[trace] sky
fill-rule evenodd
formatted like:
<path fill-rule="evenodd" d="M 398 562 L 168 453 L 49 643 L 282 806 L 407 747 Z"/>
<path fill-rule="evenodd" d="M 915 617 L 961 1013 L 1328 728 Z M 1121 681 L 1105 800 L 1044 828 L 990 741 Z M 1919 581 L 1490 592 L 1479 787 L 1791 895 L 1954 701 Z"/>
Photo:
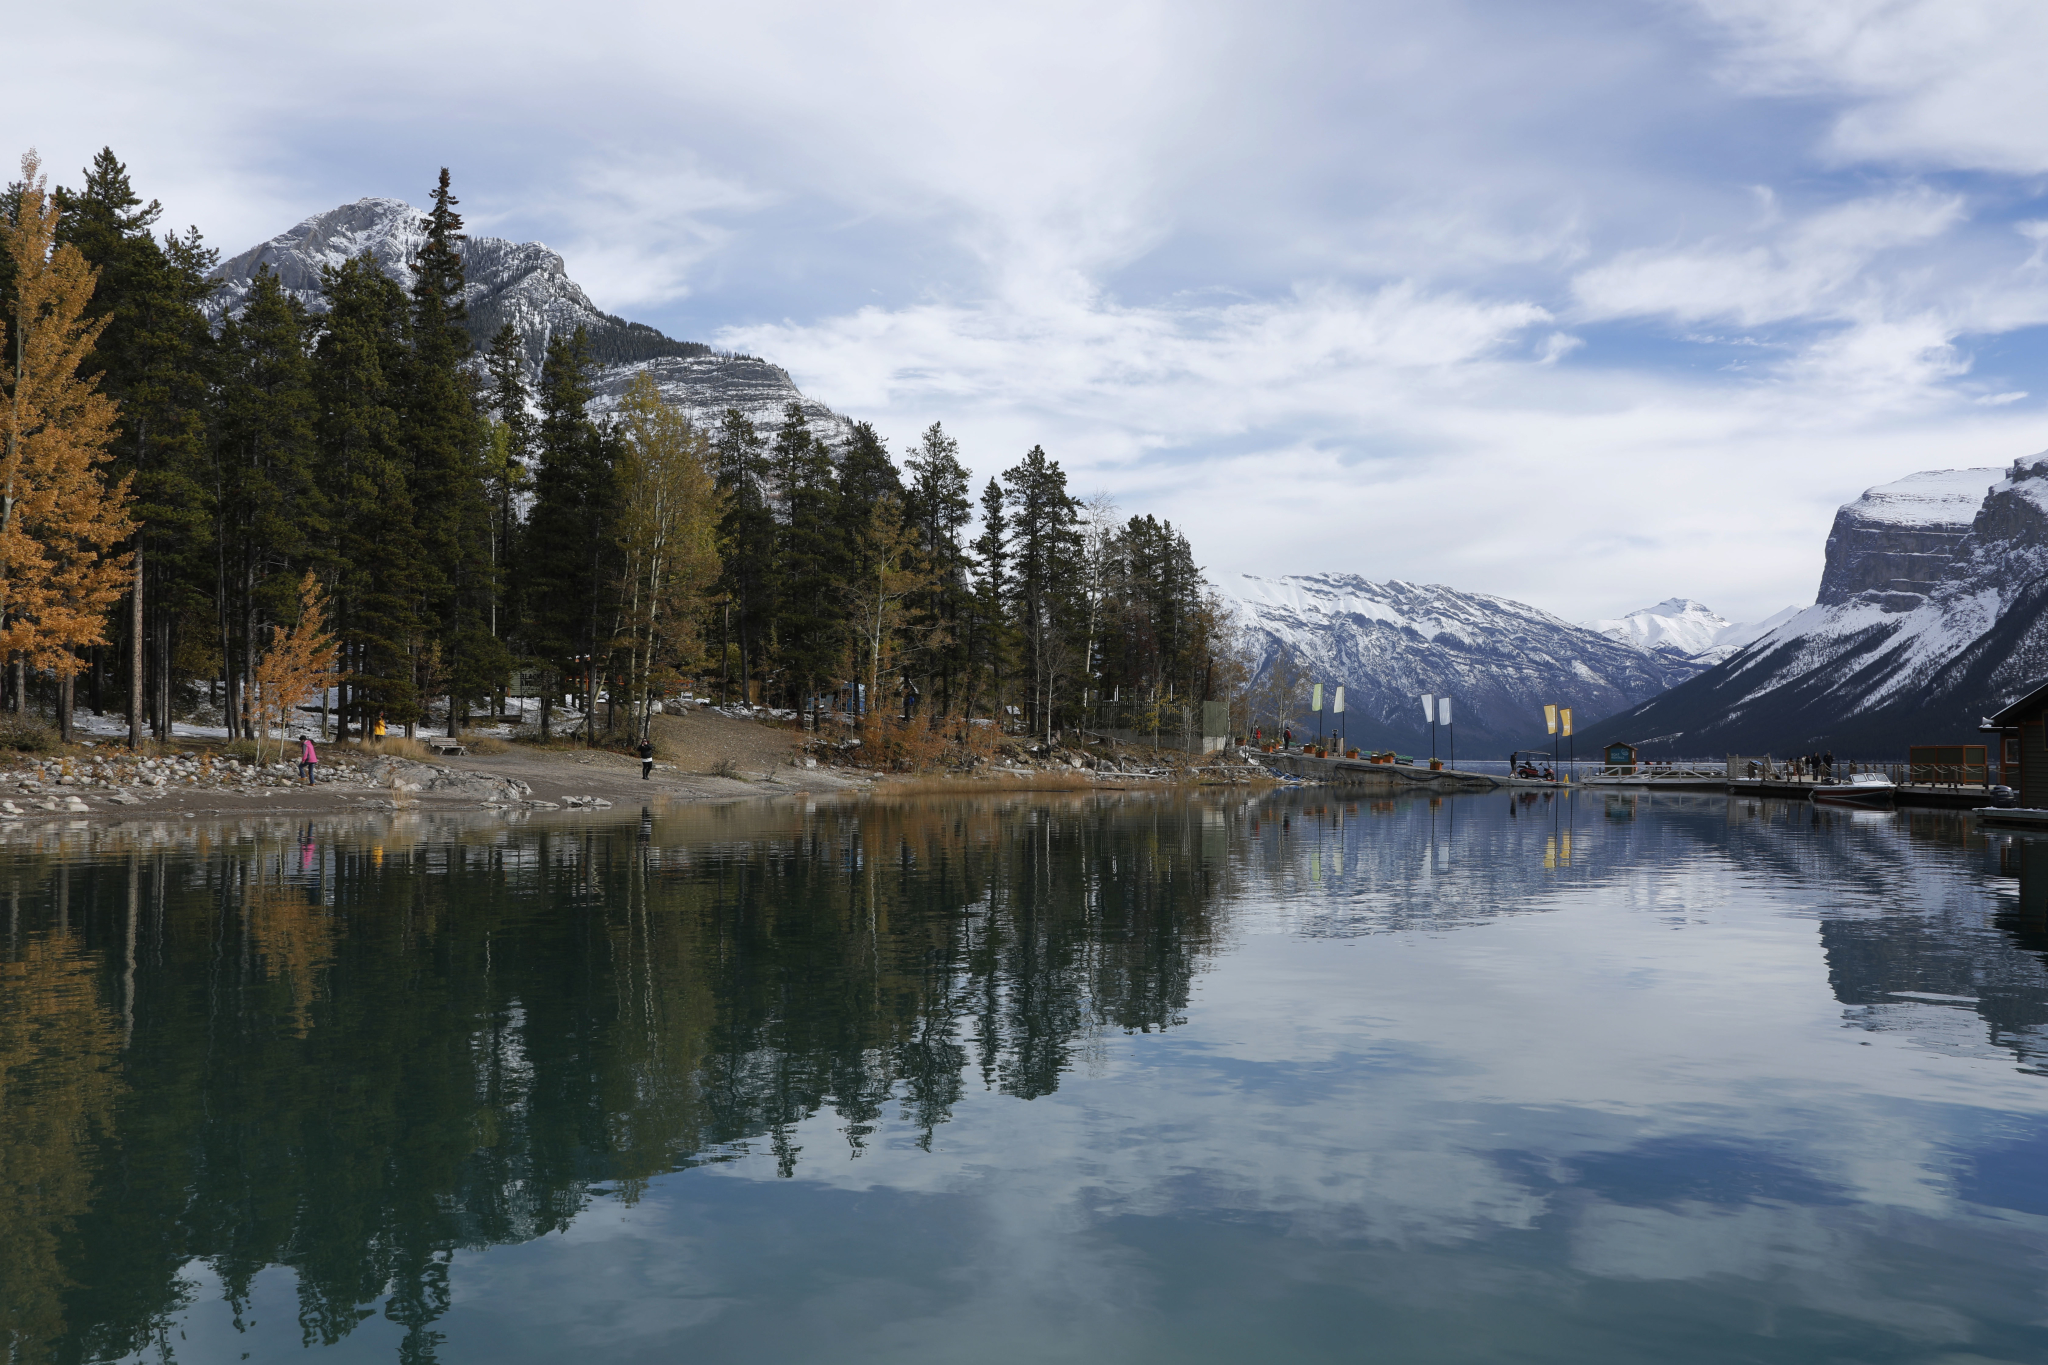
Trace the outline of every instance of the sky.
<path fill-rule="evenodd" d="M 1689 596 L 1738 621 L 1813 600 L 1833 510 L 1866 488 L 1922 469 L 2000 467 L 2048 444 L 2048 84 L 2048 8 L 2034 0 L 1354 0 L 1350 3 L 726 4 L 421 4 L 148 6 L 114 2 L 17 14 L 0 148 L 37 148 L 59 184 L 111 145 L 143 194 L 232 254 L 335 204 L 374 194 L 420 202 L 448 165 L 472 232 L 548 242 L 599 306 L 681 337 L 766 356 L 836 411 L 873 422 L 901 454 L 933 420 L 955 435 L 979 483 L 1041 443 L 1080 492 L 1175 521 L 1217 583 L 1241 574 L 1348 572 L 1501 594 L 1580 620 Z"/>

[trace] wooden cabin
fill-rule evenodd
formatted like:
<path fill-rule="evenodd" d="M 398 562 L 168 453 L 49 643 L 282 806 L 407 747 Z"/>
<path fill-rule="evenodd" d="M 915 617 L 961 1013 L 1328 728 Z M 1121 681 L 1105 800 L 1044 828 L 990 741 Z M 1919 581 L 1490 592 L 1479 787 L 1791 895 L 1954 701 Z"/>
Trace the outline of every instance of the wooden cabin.
<path fill-rule="evenodd" d="M 1620 769 L 1630 773 L 1634 773 L 1638 760 L 1638 752 L 1636 746 L 1623 743 L 1613 743 L 1606 746 L 1603 751 L 1603 766 L 1608 769 Z"/>
<path fill-rule="evenodd" d="M 2015 790 L 2018 807 L 2048 810 L 2048 683 L 2043 684 L 1985 720 L 1979 730 L 1997 736 L 1998 782 Z"/>

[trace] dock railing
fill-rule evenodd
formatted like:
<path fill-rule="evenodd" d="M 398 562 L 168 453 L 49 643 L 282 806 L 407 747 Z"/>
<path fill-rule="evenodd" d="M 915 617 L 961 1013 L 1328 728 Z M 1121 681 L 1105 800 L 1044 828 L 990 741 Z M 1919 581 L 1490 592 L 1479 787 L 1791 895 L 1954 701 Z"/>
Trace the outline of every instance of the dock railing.
<path fill-rule="evenodd" d="M 1709 760 L 1675 760 L 1671 761 L 1639 761 L 1634 764 L 1604 766 L 1589 776 L 1599 778 L 1630 778 L 1660 780 L 1722 780 L 1729 776 L 1731 769 L 1726 765 Z"/>
<path fill-rule="evenodd" d="M 1730 755 L 1725 770 L 1731 779 L 1763 780 L 1778 783 L 1823 783 L 1830 779 L 1851 778 L 1859 774 L 1880 774 L 1898 786 L 1946 787 L 1955 789 L 1992 786 L 1993 770 L 1978 764 L 1941 764 L 1844 760 L 1816 765 L 1800 760 L 1776 759 L 1769 755 Z"/>

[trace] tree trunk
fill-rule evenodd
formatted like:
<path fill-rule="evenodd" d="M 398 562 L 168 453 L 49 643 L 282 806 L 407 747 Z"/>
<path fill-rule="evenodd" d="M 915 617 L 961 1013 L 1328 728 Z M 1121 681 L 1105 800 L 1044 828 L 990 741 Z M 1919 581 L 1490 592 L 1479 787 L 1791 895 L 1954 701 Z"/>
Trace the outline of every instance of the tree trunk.
<path fill-rule="evenodd" d="M 128 712 L 129 741 L 131 749 L 139 749 L 142 744 L 144 667 L 143 551 L 138 539 L 134 567 L 134 583 L 131 595 L 130 645 L 131 649 Z"/>
<path fill-rule="evenodd" d="M 67 672 L 60 675 L 57 681 L 57 703 L 60 741 L 66 744 L 73 743 L 74 676 Z"/>

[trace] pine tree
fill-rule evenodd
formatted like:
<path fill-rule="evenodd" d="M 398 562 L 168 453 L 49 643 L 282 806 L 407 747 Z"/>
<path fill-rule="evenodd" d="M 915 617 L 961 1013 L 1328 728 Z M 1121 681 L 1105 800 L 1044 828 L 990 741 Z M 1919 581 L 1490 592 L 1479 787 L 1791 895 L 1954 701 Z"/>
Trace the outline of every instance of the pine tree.
<path fill-rule="evenodd" d="M 773 656 L 785 694 L 798 706 L 824 682 L 835 678 L 848 659 L 844 616 L 838 608 L 846 567 L 842 542 L 838 540 L 838 485 L 830 449 L 811 433 L 800 405 L 789 403 L 770 455 L 783 507 L 774 562 L 776 609 L 773 632 Z"/>
<path fill-rule="evenodd" d="M 547 734 L 554 691 L 563 678 L 574 678 L 583 694 L 586 734 L 593 734 L 597 672 L 610 637 L 603 618 L 615 577 L 617 493 L 615 440 L 587 416 L 590 398 L 588 338 L 580 327 L 571 337 L 550 337 L 540 385 L 539 461 L 534 480 L 534 501 L 524 531 L 520 555 L 529 596 L 528 648 L 543 675 L 542 730 Z"/>
<path fill-rule="evenodd" d="M 740 410 L 728 408 L 713 439 L 718 483 L 724 502 L 718 534 L 723 566 L 719 587 L 727 598 L 726 625 L 721 637 L 734 635 L 738 658 L 738 677 L 743 701 L 753 701 L 752 679 L 765 669 L 764 661 L 774 608 L 773 569 L 776 541 L 776 520 L 767 495 L 769 476 L 765 443 L 752 423 Z"/>
<path fill-rule="evenodd" d="M 423 614 L 434 622 L 442 650 L 440 665 L 448 695 L 450 733 L 458 730 L 460 713 L 471 700 L 497 691 L 510 665 L 510 654 L 489 629 L 497 582 L 490 556 L 492 509 L 486 478 L 489 437 L 468 363 L 471 353 L 464 299 L 465 279 L 460 244 L 465 240 L 447 168 L 442 168 L 423 227 L 426 238 L 413 265 L 413 351 L 405 413 L 405 432 L 410 454 L 410 484 L 428 572 Z"/>
<path fill-rule="evenodd" d="M 425 595 L 420 580 L 425 553 L 415 523 L 400 413 L 410 352 L 410 319 L 405 294 L 367 254 L 323 270 L 322 280 L 327 306 L 315 355 L 321 481 L 330 510 L 331 540 L 326 558 L 332 569 L 334 622 L 341 649 L 344 735 L 351 718 L 363 734 L 378 715 L 397 725 L 414 723 L 421 712 L 412 663 L 414 646 L 428 629 L 420 611 Z"/>
<path fill-rule="evenodd" d="M 82 190 L 57 192 L 64 211 L 59 230 L 100 274 L 89 315 L 107 321 L 87 366 L 100 375 L 101 389 L 120 404 L 119 430 L 110 447 L 115 475 L 131 474 L 148 578 L 144 593 L 153 678 L 144 707 L 157 737 L 168 736 L 178 628 L 211 598 L 211 513 L 206 444 L 213 337 L 200 305 L 215 286 L 209 278 L 218 263 L 218 253 L 205 246 L 197 229 L 156 239 L 151 232 L 162 210 L 154 201 L 144 206 L 112 149 L 103 149 L 85 171 Z"/>
<path fill-rule="evenodd" d="M 999 481 L 991 477 L 980 498 L 982 530 L 971 546 L 978 568 L 973 596 L 966 604 L 965 659 L 968 681 L 964 713 L 971 718 L 978 698 L 986 694 L 993 715 L 1002 703 L 1003 684 L 1010 667 L 1012 644 L 1007 615 L 1012 588 L 1010 573 L 1010 532 L 1006 513 L 1007 495 Z"/>
<path fill-rule="evenodd" d="M 485 470 L 486 494 L 491 507 L 491 562 L 496 591 L 490 622 L 492 635 L 503 642 L 517 636 L 520 605 L 512 553 L 516 538 L 520 500 L 530 489 L 535 436 L 524 372 L 524 346 L 519 332 L 506 322 L 493 337 L 485 362 L 489 380 L 488 403 L 493 418 L 490 449 Z"/>
<path fill-rule="evenodd" d="M 972 516 L 968 472 L 958 459 L 958 445 L 936 421 L 924 434 L 917 449 L 905 462 L 911 476 L 905 511 L 931 579 L 909 603 L 910 619 L 920 639 L 912 665 L 930 693 L 936 680 L 937 709 L 942 715 L 951 712 L 956 684 L 965 663 L 964 616 L 968 594 L 967 557 L 960 538 Z"/>
<path fill-rule="evenodd" d="M 1059 687 L 1083 668 L 1072 634 L 1075 612 L 1075 568 L 1079 553 L 1077 502 L 1067 493 L 1065 472 L 1036 445 L 1017 466 L 1005 472 L 1016 563 L 1013 596 L 1016 626 L 1025 649 L 1033 732 L 1050 734 Z"/>
<path fill-rule="evenodd" d="M 104 642 L 105 613 L 126 587 L 130 556 L 112 550 L 134 530 L 127 479 L 108 484 L 105 467 L 118 416 L 116 405 L 80 372 L 106 324 L 84 316 L 96 279 L 78 248 L 55 243 L 60 212 L 48 195 L 34 152 L 24 156 L 10 216 L 0 223 L 0 244 L 9 267 L 3 426 L 0 430 L 0 649 L 17 661 L 55 672 L 60 682 L 59 725 L 70 738 L 69 682 L 78 669 L 77 649 Z"/>
<path fill-rule="evenodd" d="M 229 726 L 236 729 L 255 666 L 261 626 L 294 613 L 298 578 L 328 540 L 326 501 L 317 476 L 316 406 L 304 308 L 284 293 L 276 275 L 265 266 L 257 271 L 245 310 L 222 329 L 223 375 L 214 461 L 216 608 L 228 689 Z"/>

